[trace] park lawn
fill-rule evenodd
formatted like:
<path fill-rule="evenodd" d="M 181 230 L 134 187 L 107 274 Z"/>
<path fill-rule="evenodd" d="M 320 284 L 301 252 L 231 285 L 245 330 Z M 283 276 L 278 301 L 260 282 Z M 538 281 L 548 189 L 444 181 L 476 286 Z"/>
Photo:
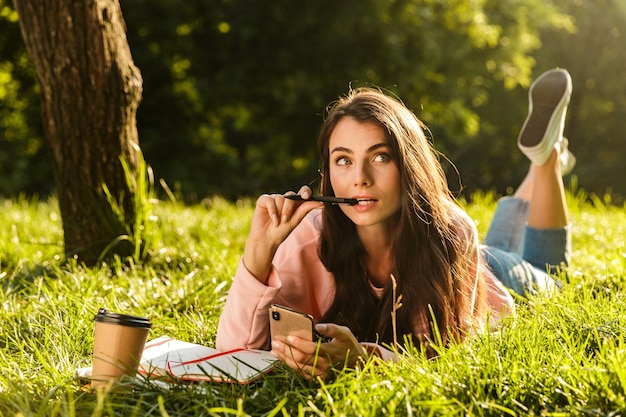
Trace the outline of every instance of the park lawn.
<path fill-rule="evenodd" d="M 626 208 L 580 191 L 568 192 L 573 228 L 573 255 L 570 273 L 561 292 L 520 302 L 515 316 L 494 333 L 478 336 L 444 350 L 437 360 L 428 361 L 413 349 L 398 363 L 369 362 L 359 369 L 340 372 L 329 382 L 308 382 L 283 366 L 251 385 L 206 384 L 198 385 L 173 385 L 168 390 L 152 384 L 126 384 L 106 394 L 92 393 L 84 382 L 74 377 L 75 369 L 91 365 L 93 318 L 99 307 L 150 317 L 154 324 L 149 338 L 167 335 L 191 342 L 213 346 L 218 318 L 244 245 L 253 205 L 249 200 L 232 204 L 217 198 L 189 207 L 172 201 L 157 204 L 150 219 L 155 247 L 150 260 L 141 265 L 114 262 L 105 267 L 86 269 L 71 261 L 62 265 L 62 228 L 56 200 L 42 201 L 20 198 L 0 202 L 0 416 L 78 416 L 373 415 L 626 415 L 626 245 Z M 486 193 L 462 202 L 484 235 L 495 206 L 494 195 Z"/>

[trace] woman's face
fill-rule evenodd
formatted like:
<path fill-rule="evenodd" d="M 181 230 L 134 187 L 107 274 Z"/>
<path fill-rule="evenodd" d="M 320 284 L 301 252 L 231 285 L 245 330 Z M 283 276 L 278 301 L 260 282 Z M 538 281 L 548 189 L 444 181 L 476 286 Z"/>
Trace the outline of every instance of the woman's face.
<path fill-rule="evenodd" d="M 359 200 L 358 205 L 352 206 L 342 205 L 341 208 L 345 215 L 353 221 L 358 228 L 372 226 L 391 227 L 391 220 L 401 207 L 401 182 L 396 155 L 394 155 L 382 128 L 376 124 L 369 122 L 361 123 L 350 117 L 344 117 L 339 121 L 331 134 L 329 141 L 329 165 L 330 181 L 336 196 L 341 197 L 355 198 Z"/>

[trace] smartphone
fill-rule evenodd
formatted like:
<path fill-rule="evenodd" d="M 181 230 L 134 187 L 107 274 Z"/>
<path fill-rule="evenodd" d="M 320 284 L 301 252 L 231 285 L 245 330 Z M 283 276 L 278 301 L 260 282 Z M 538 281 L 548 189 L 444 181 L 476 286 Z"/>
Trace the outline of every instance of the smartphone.
<path fill-rule="evenodd" d="M 293 335 L 309 341 L 314 341 L 314 321 L 312 316 L 308 314 L 280 305 L 272 304 L 269 309 L 270 331 L 272 340 L 277 336 L 284 336 Z"/>

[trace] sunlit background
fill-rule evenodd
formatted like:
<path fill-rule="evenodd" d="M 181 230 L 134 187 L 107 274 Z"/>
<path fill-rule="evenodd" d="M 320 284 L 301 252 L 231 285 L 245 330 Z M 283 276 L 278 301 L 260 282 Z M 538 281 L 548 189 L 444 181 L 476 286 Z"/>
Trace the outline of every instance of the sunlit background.
<path fill-rule="evenodd" d="M 145 88 L 138 115 L 139 142 L 148 163 L 180 198 L 192 202 L 216 193 L 231 198 L 292 189 L 315 180 L 318 163 L 315 140 L 325 106 L 352 86 L 375 85 L 395 92 L 430 126 L 435 146 L 453 161 L 461 175 L 461 185 L 451 165 L 446 165 L 451 188 L 467 194 L 479 189 L 508 193 L 523 177 L 527 164 L 514 143 L 527 111 L 527 89 L 533 78 L 550 67 L 566 67 L 575 82 L 565 133 L 579 162 L 567 183 L 620 202 L 626 194 L 622 163 L 626 158 L 625 122 L 626 118 L 626 0 L 454 0 L 320 0 L 315 2 L 231 0 L 136 0 L 122 4 L 135 65 L 141 69 Z M 0 0 L 0 195 L 45 195 L 54 192 L 54 179 L 43 137 L 38 91 L 33 69 L 25 52 L 11 0 Z"/>

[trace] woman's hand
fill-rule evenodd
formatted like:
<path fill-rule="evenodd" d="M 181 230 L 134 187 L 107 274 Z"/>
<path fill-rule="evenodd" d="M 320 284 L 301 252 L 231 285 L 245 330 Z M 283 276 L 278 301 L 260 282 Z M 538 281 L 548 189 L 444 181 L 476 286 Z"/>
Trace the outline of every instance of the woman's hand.
<path fill-rule="evenodd" d="M 350 330 L 346 327 L 333 324 L 318 324 L 315 329 L 324 336 L 332 338 L 331 342 L 325 343 L 313 342 L 294 336 L 290 336 L 272 341 L 272 352 L 276 357 L 308 379 L 327 376 L 332 368 L 342 369 L 346 367 L 354 367 L 359 359 L 364 359 L 366 351 L 358 342 Z"/>
<path fill-rule="evenodd" d="M 252 219 L 250 232 L 245 246 L 243 261 L 248 271 L 262 283 L 266 283 L 274 255 L 278 247 L 310 211 L 324 205 L 319 202 L 296 201 L 285 199 L 283 195 L 277 194 L 264 194 L 257 199 L 255 210 Z M 305 199 L 312 195 L 311 189 L 307 186 L 302 186 L 298 193 Z M 285 194 L 294 194 L 292 191 Z"/>

